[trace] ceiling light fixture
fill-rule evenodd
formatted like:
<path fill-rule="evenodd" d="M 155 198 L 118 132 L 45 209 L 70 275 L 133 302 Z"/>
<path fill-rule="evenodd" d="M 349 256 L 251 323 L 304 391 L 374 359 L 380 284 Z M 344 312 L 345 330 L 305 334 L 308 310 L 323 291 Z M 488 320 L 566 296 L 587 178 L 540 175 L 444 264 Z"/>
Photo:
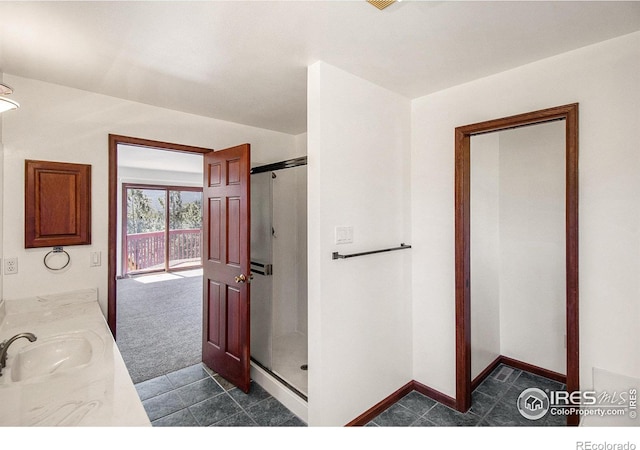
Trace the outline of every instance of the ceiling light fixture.
<path fill-rule="evenodd" d="M 0 113 L 19 108 L 19 103 L 13 100 L 6 98 L 6 96 L 13 93 L 13 89 L 5 84 L 0 84 Z"/>
<path fill-rule="evenodd" d="M 387 7 L 394 3 L 397 0 L 367 0 L 367 2 L 371 4 L 380 10 L 382 10 Z"/>

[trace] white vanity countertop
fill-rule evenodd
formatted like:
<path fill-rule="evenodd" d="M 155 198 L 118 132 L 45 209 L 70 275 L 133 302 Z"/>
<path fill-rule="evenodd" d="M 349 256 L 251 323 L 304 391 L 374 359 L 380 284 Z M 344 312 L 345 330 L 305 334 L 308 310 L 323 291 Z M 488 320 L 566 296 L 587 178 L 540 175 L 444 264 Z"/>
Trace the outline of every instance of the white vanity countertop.
<path fill-rule="evenodd" d="M 0 302 L 0 342 L 20 333 L 29 331 L 38 337 L 32 344 L 26 339 L 18 339 L 9 347 L 7 364 L 0 377 L 0 426 L 150 426 L 150 422 L 140 400 L 118 349 L 98 304 L 96 288 L 69 293 Z M 58 356 L 66 352 L 70 353 L 68 358 Z"/>

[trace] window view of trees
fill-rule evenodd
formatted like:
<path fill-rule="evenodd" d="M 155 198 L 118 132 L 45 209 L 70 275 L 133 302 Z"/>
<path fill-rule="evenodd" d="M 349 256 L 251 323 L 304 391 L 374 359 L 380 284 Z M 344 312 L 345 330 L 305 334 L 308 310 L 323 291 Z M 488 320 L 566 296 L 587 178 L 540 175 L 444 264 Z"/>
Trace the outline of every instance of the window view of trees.
<path fill-rule="evenodd" d="M 164 204 L 153 205 L 153 199 L 147 194 L 150 190 L 132 189 L 127 189 L 127 234 L 133 234 L 158 231 L 163 230 L 165 226 L 164 209 Z M 156 193 L 162 191 L 152 191 Z"/>
<path fill-rule="evenodd" d="M 126 234 L 123 243 L 126 256 L 126 273 L 154 270 L 169 270 L 173 268 L 199 265 L 201 252 L 202 192 L 197 190 L 185 190 L 165 188 L 159 186 L 146 188 L 126 187 Z M 166 204 L 168 199 L 168 209 Z"/>
<path fill-rule="evenodd" d="M 165 213 L 166 191 L 145 189 L 127 189 L 127 234 L 133 234 L 160 231 L 165 229 Z M 169 228 L 173 230 L 178 229 L 197 229 L 201 227 L 202 217 L 202 206 L 201 193 L 196 191 L 176 191 L 170 190 L 169 195 Z"/>
<path fill-rule="evenodd" d="M 193 229 L 201 227 L 202 219 L 202 196 L 200 192 L 186 191 L 169 191 L 169 229 Z M 185 198 L 186 201 L 183 201 L 183 193 Z M 164 199 L 160 202 L 164 204 Z"/>

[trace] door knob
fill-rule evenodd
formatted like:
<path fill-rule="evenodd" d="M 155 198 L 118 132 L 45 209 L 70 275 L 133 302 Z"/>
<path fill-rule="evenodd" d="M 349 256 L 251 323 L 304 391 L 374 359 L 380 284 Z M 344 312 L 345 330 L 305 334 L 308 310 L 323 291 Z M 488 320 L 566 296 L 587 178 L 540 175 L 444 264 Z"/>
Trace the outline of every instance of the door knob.
<path fill-rule="evenodd" d="M 247 281 L 247 277 L 243 274 L 240 275 L 235 277 L 235 282 L 238 283 L 245 283 Z"/>

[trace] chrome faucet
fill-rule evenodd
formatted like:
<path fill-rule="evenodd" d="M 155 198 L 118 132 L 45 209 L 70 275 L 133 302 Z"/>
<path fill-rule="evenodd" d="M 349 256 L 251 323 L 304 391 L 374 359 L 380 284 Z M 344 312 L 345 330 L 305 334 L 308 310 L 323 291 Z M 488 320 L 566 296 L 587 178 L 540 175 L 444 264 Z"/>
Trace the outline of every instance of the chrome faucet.
<path fill-rule="evenodd" d="M 25 338 L 32 342 L 36 341 L 37 337 L 34 334 L 26 332 L 27 333 L 20 333 L 5 341 L 0 344 L 0 376 L 2 376 L 2 369 L 6 367 L 7 353 L 8 347 L 15 341 L 20 338 Z"/>

